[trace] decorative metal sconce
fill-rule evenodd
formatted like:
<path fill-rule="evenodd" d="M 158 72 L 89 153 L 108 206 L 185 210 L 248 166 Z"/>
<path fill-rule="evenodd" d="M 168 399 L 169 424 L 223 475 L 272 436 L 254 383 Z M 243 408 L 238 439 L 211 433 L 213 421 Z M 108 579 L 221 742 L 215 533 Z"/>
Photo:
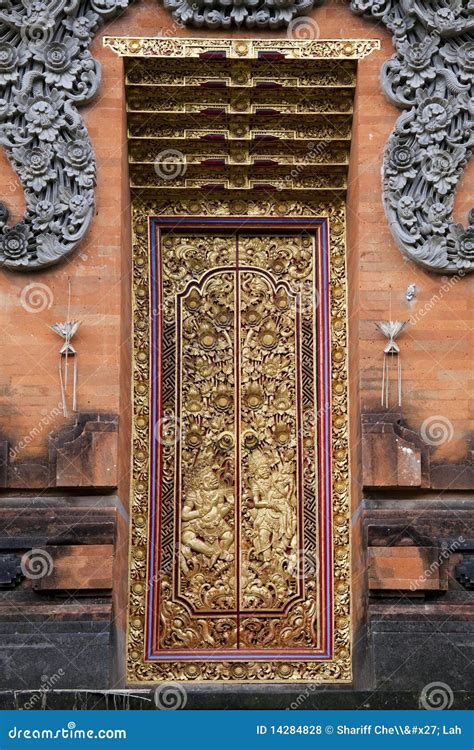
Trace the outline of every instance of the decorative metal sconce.
<path fill-rule="evenodd" d="M 81 325 L 81 321 L 69 321 L 62 323 L 57 323 L 49 327 L 60 335 L 64 342 L 60 350 L 59 374 L 61 393 L 61 400 L 64 418 L 68 416 L 67 400 L 68 386 L 68 370 L 69 360 L 71 357 L 73 361 L 72 392 L 72 411 L 77 411 L 77 405 L 76 395 L 77 387 L 77 362 L 76 349 L 71 345 L 71 340 Z"/>
<path fill-rule="evenodd" d="M 401 363 L 401 354 L 400 349 L 395 340 L 408 323 L 401 321 L 380 321 L 376 323 L 377 328 L 389 339 L 388 343 L 384 349 L 384 356 L 382 377 L 381 400 L 382 405 L 389 409 L 389 390 L 391 366 L 394 356 L 397 360 L 397 384 L 398 406 L 401 406 L 402 394 L 401 380 L 402 376 Z"/>

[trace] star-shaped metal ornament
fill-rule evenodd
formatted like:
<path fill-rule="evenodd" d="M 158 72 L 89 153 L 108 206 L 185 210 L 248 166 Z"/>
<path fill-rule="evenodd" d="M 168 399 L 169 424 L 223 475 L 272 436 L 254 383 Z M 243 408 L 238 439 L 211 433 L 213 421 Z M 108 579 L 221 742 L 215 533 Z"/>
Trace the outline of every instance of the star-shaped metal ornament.
<path fill-rule="evenodd" d="M 76 351 L 70 342 L 73 337 L 81 325 L 81 321 L 69 321 L 62 323 L 57 323 L 50 326 L 50 328 L 60 335 L 64 340 L 64 344 L 60 350 L 60 354 L 69 355 L 75 355 Z"/>
<path fill-rule="evenodd" d="M 390 388 L 390 372 L 396 360 L 396 371 L 398 406 L 401 406 L 402 398 L 402 380 L 401 357 L 400 348 L 395 340 L 407 325 L 407 321 L 389 320 L 387 321 L 379 321 L 375 324 L 380 331 L 388 340 L 384 350 L 384 357 L 382 374 L 381 401 L 382 406 L 389 408 Z"/>
<path fill-rule="evenodd" d="M 375 323 L 377 327 L 389 340 L 384 350 L 384 354 L 400 354 L 400 349 L 395 340 L 401 332 L 407 326 L 407 321 L 380 321 Z"/>

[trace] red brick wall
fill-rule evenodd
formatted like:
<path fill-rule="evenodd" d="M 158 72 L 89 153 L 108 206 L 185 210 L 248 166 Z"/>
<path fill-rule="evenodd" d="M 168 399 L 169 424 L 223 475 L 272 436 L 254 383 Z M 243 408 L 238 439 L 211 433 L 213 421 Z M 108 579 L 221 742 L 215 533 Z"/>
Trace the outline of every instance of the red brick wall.
<path fill-rule="evenodd" d="M 353 290 L 352 314 L 360 331 L 358 352 L 353 331 L 352 373 L 360 372 L 360 409 L 376 409 L 379 403 L 383 340 L 375 329 L 374 320 L 387 317 L 391 285 L 393 313 L 405 320 L 428 303 L 431 309 L 401 336 L 404 390 L 403 411 L 411 426 L 417 429 L 426 418 L 438 415 L 449 418 L 453 424 L 454 438 L 438 449 L 448 458 L 462 457 L 466 450 L 465 432 L 472 423 L 473 334 L 468 332 L 472 317 L 473 277 L 461 280 L 447 292 L 440 291 L 442 279 L 405 260 L 394 244 L 381 205 L 381 166 L 383 149 L 398 113 L 380 92 L 379 74 L 382 63 L 392 54 L 390 37 L 383 27 L 354 16 L 347 7 L 335 1 L 313 12 L 322 38 L 347 37 L 378 37 L 383 41 L 382 50 L 360 63 L 349 207 L 349 252 Z M 103 66 L 103 84 L 98 100 L 83 111 L 98 161 L 97 215 L 91 231 L 81 248 L 65 263 L 46 272 L 29 275 L 0 271 L 0 306 L 2 321 L 0 344 L 0 428 L 14 441 L 22 438 L 56 407 L 60 397 L 57 371 L 59 340 L 47 325 L 67 318 L 68 279 L 72 289 L 70 316 L 84 321 L 77 338 L 79 374 L 78 409 L 119 411 L 121 347 L 128 283 L 122 283 L 122 253 L 129 253 L 127 222 L 129 209 L 123 188 L 125 136 L 122 61 L 103 47 L 98 37 L 92 50 Z M 109 24 L 104 33 L 131 35 L 155 35 L 164 30 L 169 35 L 209 35 L 181 30 L 155 0 L 143 0 L 132 7 L 124 17 Z M 3 160 L 0 178 L 0 194 L 19 217 L 22 209 L 21 189 Z M 46 306 L 41 312 L 28 312 L 20 302 L 28 284 L 41 284 Z M 26 451 L 33 457 L 44 450 L 48 430 L 62 424 L 62 417 L 52 417 L 50 426 L 36 433 Z M 467 175 L 458 196 L 457 215 L 463 222 L 472 199 L 467 192 Z M 404 291 L 414 281 L 419 291 L 411 306 L 404 299 Z M 442 299 L 430 303 L 436 293 Z"/>

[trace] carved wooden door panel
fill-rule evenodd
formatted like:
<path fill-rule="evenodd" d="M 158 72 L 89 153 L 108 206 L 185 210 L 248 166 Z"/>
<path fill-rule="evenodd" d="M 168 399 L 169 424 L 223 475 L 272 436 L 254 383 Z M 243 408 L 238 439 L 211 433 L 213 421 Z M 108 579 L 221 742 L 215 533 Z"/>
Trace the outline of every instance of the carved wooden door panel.
<path fill-rule="evenodd" d="M 317 332 L 316 236 L 307 233 L 242 231 L 229 233 L 172 232 L 161 236 L 156 269 L 156 360 L 154 400 L 159 426 L 152 458 L 156 465 L 157 521 L 155 542 L 157 584 L 153 607 L 153 643 L 157 653 L 183 658 L 204 653 L 224 656 L 309 654 L 313 657 L 325 638 L 326 623 L 321 606 L 324 592 L 319 547 L 324 530 L 318 520 L 317 436 L 316 432 L 318 347 Z"/>

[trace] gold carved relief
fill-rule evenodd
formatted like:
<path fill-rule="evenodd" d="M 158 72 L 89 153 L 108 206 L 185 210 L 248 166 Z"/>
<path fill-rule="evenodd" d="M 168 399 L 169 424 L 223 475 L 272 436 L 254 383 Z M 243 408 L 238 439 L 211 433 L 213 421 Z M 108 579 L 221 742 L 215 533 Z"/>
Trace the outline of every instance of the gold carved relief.
<path fill-rule="evenodd" d="M 134 321 L 132 516 L 127 670 L 130 683 L 176 680 L 259 682 L 276 681 L 347 682 L 351 681 L 350 526 L 347 414 L 347 332 L 344 206 L 357 61 L 379 46 L 375 40 L 314 40 L 309 43 L 280 40 L 106 39 L 105 44 L 126 57 L 127 114 L 132 198 Z M 292 230 L 291 219 L 316 220 L 309 229 Z M 204 228 L 207 217 L 226 219 L 219 224 Z M 265 229 L 250 222 L 264 216 Z M 319 331 L 325 329 L 324 353 Z M 328 382 L 327 393 L 317 383 Z"/>
<path fill-rule="evenodd" d="M 252 681 L 350 681 L 350 586 L 347 410 L 347 336 L 346 332 L 344 202 L 293 203 L 282 198 L 278 201 L 187 200 L 168 202 L 136 200 L 133 207 L 135 313 L 133 523 L 128 665 L 130 682 L 182 679 Z M 319 617 L 318 544 L 313 531 L 305 541 L 305 531 L 299 517 L 297 436 L 299 428 L 304 436 L 301 459 L 306 487 L 315 488 L 316 455 L 314 403 L 303 404 L 298 418 L 294 368 L 301 357 L 295 325 L 313 326 L 318 303 L 315 289 L 314 238 L 306 234 L 252 233 L 210 234 L 172 232 L 163 234 L 163 321 L 183 342 L 182 368 L 177 371 L 182 399 L 181 417 L 174 426 L 169 444 L 164 444 L 163 473 L 165 483 L 180 480 L 180 519 L 169 547 L 169 558 L 155 574 L 160 593 L 158 652 L 196 650 L 194 661 L 147 661 L 144 656 L 145 615 L 150 568 L 147 575 L 148 538 L 144 526 L 149 510 L 149 360 L 147 356 L 150 328 L 148 224 L 150 216 L 231 216 L 244 210 L 246 216 L 327 217 L 330 229 L 331 346 L 333 558 L 332 562 L 334 655 L 329 661 L 290 659 L 291 650 L 318 648 L 321 640 Z M 232 661 L 229 655 L 208 661 L 198 655 L 221 649 L 229 654 L 238 648 L 270 653 L 267 660 Z M 176 415 L 174 396 L 164 403 L 164 414 Z M 271 659 L 275 646 L 288 652 L 288 660 Z M 238 351 L 240 385 L 236 395 L 236 347 Z"/>

